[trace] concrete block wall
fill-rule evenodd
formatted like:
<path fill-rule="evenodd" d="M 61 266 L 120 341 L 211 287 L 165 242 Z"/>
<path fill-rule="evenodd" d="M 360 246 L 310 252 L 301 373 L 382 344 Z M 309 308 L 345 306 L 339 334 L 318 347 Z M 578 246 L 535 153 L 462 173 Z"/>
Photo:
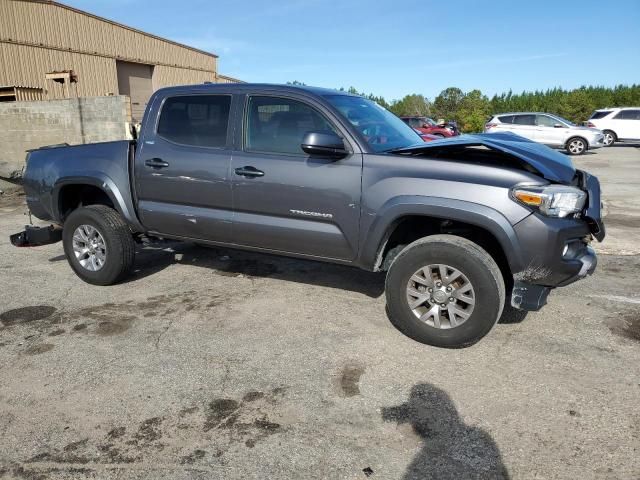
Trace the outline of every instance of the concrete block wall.
<path fill-rule="evenodd" d="M 129 96 L 106 96 L 30 102 L 12 102 L 0 103 L 0 176 L 8 177 L 13 171 L 23 169 L 26 150 L 61 143 L 77 144 L 129 139 L 129 126 L 131 119 Z"/>

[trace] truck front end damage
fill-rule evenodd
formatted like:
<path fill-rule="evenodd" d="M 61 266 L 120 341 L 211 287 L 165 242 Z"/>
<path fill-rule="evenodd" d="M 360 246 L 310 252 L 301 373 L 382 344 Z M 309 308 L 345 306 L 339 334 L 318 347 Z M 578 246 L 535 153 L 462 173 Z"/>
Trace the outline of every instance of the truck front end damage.
<path fill-rule="evenodd" d="M 605 228 L 601 214 L 600 184 L 597 178 L 585 172 L 578 170 L 576 174 L 576 185 L 587 195 L 584 207 L 581 212 L 569 217 L 561 218 L 547 217 L 537 213 L 530 215 L 514 226 L 521 245 L 526 267 L 520 271 L 513 273 L 514 284 L 511 302 L 512 306 L 519 309 L 535 311 L 544 306 L 548 295 L 553 288 L 568 285 L 593 274 L 597 265 L 597 256 L 590 244 L 593 239 L 601 241 L 605 238 Z"/>

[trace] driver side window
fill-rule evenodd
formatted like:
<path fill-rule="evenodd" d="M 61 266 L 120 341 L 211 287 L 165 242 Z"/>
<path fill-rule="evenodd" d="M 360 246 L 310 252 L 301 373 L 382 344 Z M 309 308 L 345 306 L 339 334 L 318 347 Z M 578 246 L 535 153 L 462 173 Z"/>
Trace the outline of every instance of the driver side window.
<path fill-rule="evenodd" d="M 301 148 L 302 139 L 307 132 L 314 131 L 328 131 L 336 133 L 331 125 L 320 113 L 305 103 L 291 99 L 265 96 L 251 96 L 248 103 L 245 133 L 245 150 L 266 153 L 280 153 L 305 155 Z"/>

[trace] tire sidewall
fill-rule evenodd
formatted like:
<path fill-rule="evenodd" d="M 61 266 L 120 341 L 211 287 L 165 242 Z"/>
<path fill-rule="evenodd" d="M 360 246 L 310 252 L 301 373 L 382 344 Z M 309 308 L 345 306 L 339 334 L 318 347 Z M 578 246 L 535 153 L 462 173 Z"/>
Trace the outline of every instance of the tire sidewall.
<path fill-rule="evenodd" d="M 500 287 L 491 271 L 479 255 L 445 242 L 431 242 L 411 248 L 405 255 L 401 253 L 393 263 L 388 273 L 386 283 L 387 307 L 391 320 L 403 333 L 419 342 L 441 347 L 460 348 L 474 343 L 487 334 L 497 322 L 502 311 L 504 300 L 504 286 Z M 420 321 L 411 310 L 406 299 L 406 287 L 411 276 L 420 268 L 430 264 L 446 264 L 461 271 L 469 279 L 474 289 L 476 302 L 472 315 L 460 326 L 449 329 L 438 329 Z"/>
<path fill-rule="evenodd" d="M 113 228 L 100 213 L 89 208 L 80 208 L 70 214 L 64 224 L 63 231 L 63 246 L 66 256 L 71 267 L 80 278 L 88 283 L 98 285 L 108 285 L 112 283 L 119 277 L 122 270 L 121 262 L 123 257 L 122 246 Z M 90 271 L 84 268 L 76 258 L 73 249 L 73 237 L 75 230 L 81 225 L 89 225 L 97 229 L 105 241 L 106 251 L 106 260 L 104 265 L 99 271 Z"/>

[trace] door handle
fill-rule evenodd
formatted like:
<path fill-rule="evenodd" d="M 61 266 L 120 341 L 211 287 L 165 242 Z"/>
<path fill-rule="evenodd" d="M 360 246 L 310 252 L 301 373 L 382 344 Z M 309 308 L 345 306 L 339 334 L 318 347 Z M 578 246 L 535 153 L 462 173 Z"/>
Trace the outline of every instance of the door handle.
<path fill-rule="evenodd" d="M 239 168 L 235 169 L 235 174 L 240 176 L 251 177 L 261 177 L 265 175 L 263 171 L 259 170 L 252 166 L 246 166 Z"/>
<path fill-rule="evenodd" d="M 162 160 L 163 159 L 157 158 L 151 158 L 153 159 L 148 159 L 145 161 L 145 165 L 149 167 L 156 168 L 165 168 L 169 166 L 169 163 Z"/>

